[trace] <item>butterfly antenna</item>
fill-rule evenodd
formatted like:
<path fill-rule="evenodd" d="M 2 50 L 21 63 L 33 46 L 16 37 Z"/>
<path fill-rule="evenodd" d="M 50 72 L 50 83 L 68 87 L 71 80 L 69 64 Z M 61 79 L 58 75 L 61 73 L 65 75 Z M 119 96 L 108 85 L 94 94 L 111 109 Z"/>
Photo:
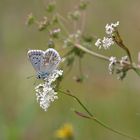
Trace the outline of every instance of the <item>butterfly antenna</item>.
<path fill-rule="evenodd" d="M 35 76 L 33 75 L 32 75 L 25 78 L 29 79 L 31 78 Z"/>

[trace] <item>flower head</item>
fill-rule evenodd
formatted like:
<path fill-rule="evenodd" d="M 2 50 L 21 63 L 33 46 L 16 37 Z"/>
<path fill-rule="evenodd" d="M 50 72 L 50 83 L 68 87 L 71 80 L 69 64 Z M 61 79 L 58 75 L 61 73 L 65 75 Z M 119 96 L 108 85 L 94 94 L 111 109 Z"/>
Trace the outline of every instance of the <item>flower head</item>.
<path fill-rule="evenodd" d="M 110 61 L 108 68 L 109 69 L 109 73 L 112 74 L 113 74 L 113 73 L 115 69 L 115 65 L 117 62 L 117 61 L 116 57 L 112 57 L 114 56 L 110 57 L 109 61 Z"/>
<path fill-rule="evenodd" d="M 120 61 L 120 65 L 122 66 L 126 66 L 125 65 L 124 63 L 128 61 L 128 56 L 123 56 Z"/>
<path fill-rule="evenodd" d="M 105 37 L 101 40 L 100 38 L 96 40 L 98 41 L 95 42 L 95 46 L 97 46 L 100 50 L 103 46 L 104 49 L 109 49 L 110 46 L 114 44 L 114 41 L 112 37 L 113 37 L 113 33 L 114 33 L 116 29 L 119 24 L 119 21 L 115 22 L 117 23 L 111 23 L 110 25 L 108 24 L 107 23 L 105 27 L 106 31 L 107 37 Z"/>
<path fill-rule="evenodd" d="M 102 41 L 103 47 L 104 49 L 108 49 L 110 46 L 114 44 L 114 42 L 112 38 L 110 38 L 104 37 Z"/>
<path fill-rule="evenodd" d="M 100 50 L 103 46 L 104 49 L 109 49 L 110 46 L 114 44 L 114 42 L 112 38 L 104 37 L 103 40 L 99 39 L 98 38 L 95 44 L 95 46 L 97 46 Z"/>
<path fill-rule="evenodd" d="M 97 46 L 100 50 L 102 46 L 102 40 L 100 38 L 96 40 L 98 41 L 95 42 L 95 46 Z"/>
<path fill-rule="evenodd" d="M 50 85 L 60 76 L 62 76 L 63 72 L 62 70 L 54 70 L 53 72 L 48 75 L 45 79 L 46 83 L 49 85 Z"/>
<path fill-rule="evenodd" d="M 110 24 L 106 24 L 105 28 L 106 30 L 106 34 L 111 35 L 112 35 L 112 34 L 115 30 L 115 28 L 119 25 L 119 21 L 115 22 L 117 23 L 112 23 L 109 25 Z"/>
<path fill-rule="evenodd" d="M 40 84 L 37 86 L 35 88 L 37 100 L 39 103 L 41 108 L 45 110 L 46 112 L 51 103 L 52 102 L 56 99 L 58 99 L 57 92 L 54 91 L 52 84 L 58 77 L 62 75 L 63 71 L 61 70 L 55 70 L 50 74 L 49 74 L 45 80 L 45 83 L 41 84 Z"/>
<path fill-rule="evenodd" d="M 45 83 L 44 84 L 40 84 L 35 88 L 36 92 L 37 101 L 39 102 L 41 108 L 45 110 L 46 112 L 48 108 L 49 107 L 51 102 L 52 102 L 56 99 L 58 99 L 57 92 L 54 91 L 52 87 Z"/>

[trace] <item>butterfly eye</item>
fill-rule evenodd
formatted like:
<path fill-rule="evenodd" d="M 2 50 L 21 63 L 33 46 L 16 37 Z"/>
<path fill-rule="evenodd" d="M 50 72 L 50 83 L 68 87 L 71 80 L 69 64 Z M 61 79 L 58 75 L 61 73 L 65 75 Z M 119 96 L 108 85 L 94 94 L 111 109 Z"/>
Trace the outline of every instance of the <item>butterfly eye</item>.
<path fill-rule="evenodd" d="M 41 79 L 41 76 L 39 75 L 37 75 L 37 79 Z"/>

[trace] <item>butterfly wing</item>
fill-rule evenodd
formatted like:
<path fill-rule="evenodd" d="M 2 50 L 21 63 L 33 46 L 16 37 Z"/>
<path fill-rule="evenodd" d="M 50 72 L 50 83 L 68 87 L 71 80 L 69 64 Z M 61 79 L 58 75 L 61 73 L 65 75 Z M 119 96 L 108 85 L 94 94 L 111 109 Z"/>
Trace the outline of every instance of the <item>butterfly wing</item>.
<path fill-rule="evenodd" d="M 40 70 L 41 65 L 44 53 L 44 51 L 40 50 L 29 50 L 27 53 L 29 59 L 32 65 L 37 72 L 41 71 Z"/>
<path fill-rule="evenodd" d="M 49 74 L 50 73 L 57 68 L 61 60 L 61 58 L 58 52 L 52 48 L 47 49 L 44 53 L 44 54 L 41 65 L 40 70 L 41 71 Z"/>

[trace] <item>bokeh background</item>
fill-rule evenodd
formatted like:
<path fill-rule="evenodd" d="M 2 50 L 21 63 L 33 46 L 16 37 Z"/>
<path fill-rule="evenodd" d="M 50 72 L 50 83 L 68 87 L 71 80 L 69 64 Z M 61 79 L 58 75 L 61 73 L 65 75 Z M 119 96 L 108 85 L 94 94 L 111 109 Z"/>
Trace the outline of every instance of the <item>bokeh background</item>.
<path fill-rule="evenodd" d="M 32 49 L 41 49 L 45 50 L 47 47 L 47 37 L 45 32 L 39 32 L 33 27 L 26 27 L 25 22 L 28 14 L 31 12 L 38 17 L 42 17 L 45 15 L 44 6 L 49 1 L 41 0 L 29 0 L 31 1 L 23 0 L 0 0 L 0 140 L 43 140 L 56 139 L 54 136 L 55 131 L 62 125 L 68 122 L 73 125 L 74 131 L 74 136 L 76 140 L 123 140 L 128 139 L 108 131 L 95 123 L 75 115 L 72 110 L 74 108 L 80 111 L 83 111 L 78 104 L 71 98 L 60 94 L 58 100 L 51 105 L 47 112 L 45 112 L 41 109 L 36 101 L 34 86 L 35 78 L 27 80 L 27 77 L 35 73 L 27 58 L 26 54 L 29 48 Z M 73 77 L 78 75 L 78 68 L 75 66 L 62 83 L 62 88 L 72 90 L 75 95 L 79 97 L 88 108 L 92 112 L 102 121 L 117 129 L 136 137 L 140 137 L 140 78 L 132 71 L 129 72 L 126 78 L 122 81 L 117 80 L 115 76 L 110 76 L 108 72 L 108 63 L 86 55 L 83 60 L 83 71 L 89 77 L 82 83 L 78 83 L 72 79 Z M 137 62 L 137 55 L 140 50 L 140 0 L 124 0 L 126 1 L 119 0 L 115 1 L 109 0 L 90 0 L 90 4 L 87 12 L 85 32 L 94 34 L 94 35 L 102 38 L 104 35 L 104 27 L 106 23 L 115 22 L 119 20 L 120 22 L 119 30 L 125 43 L 129 47 L 134 61 Z M 71 11 L 75 5 L 80 1 L 76 0 L 57 0 L 58 11 L 63 15 L 70 10 Z M 114 47 L 109 50 L 100 52 L 111 56 L 124 56 L 125 53 L 119 49 Z M 60 55 L 64 54 L 64 52 L 60 50 Z"/>

